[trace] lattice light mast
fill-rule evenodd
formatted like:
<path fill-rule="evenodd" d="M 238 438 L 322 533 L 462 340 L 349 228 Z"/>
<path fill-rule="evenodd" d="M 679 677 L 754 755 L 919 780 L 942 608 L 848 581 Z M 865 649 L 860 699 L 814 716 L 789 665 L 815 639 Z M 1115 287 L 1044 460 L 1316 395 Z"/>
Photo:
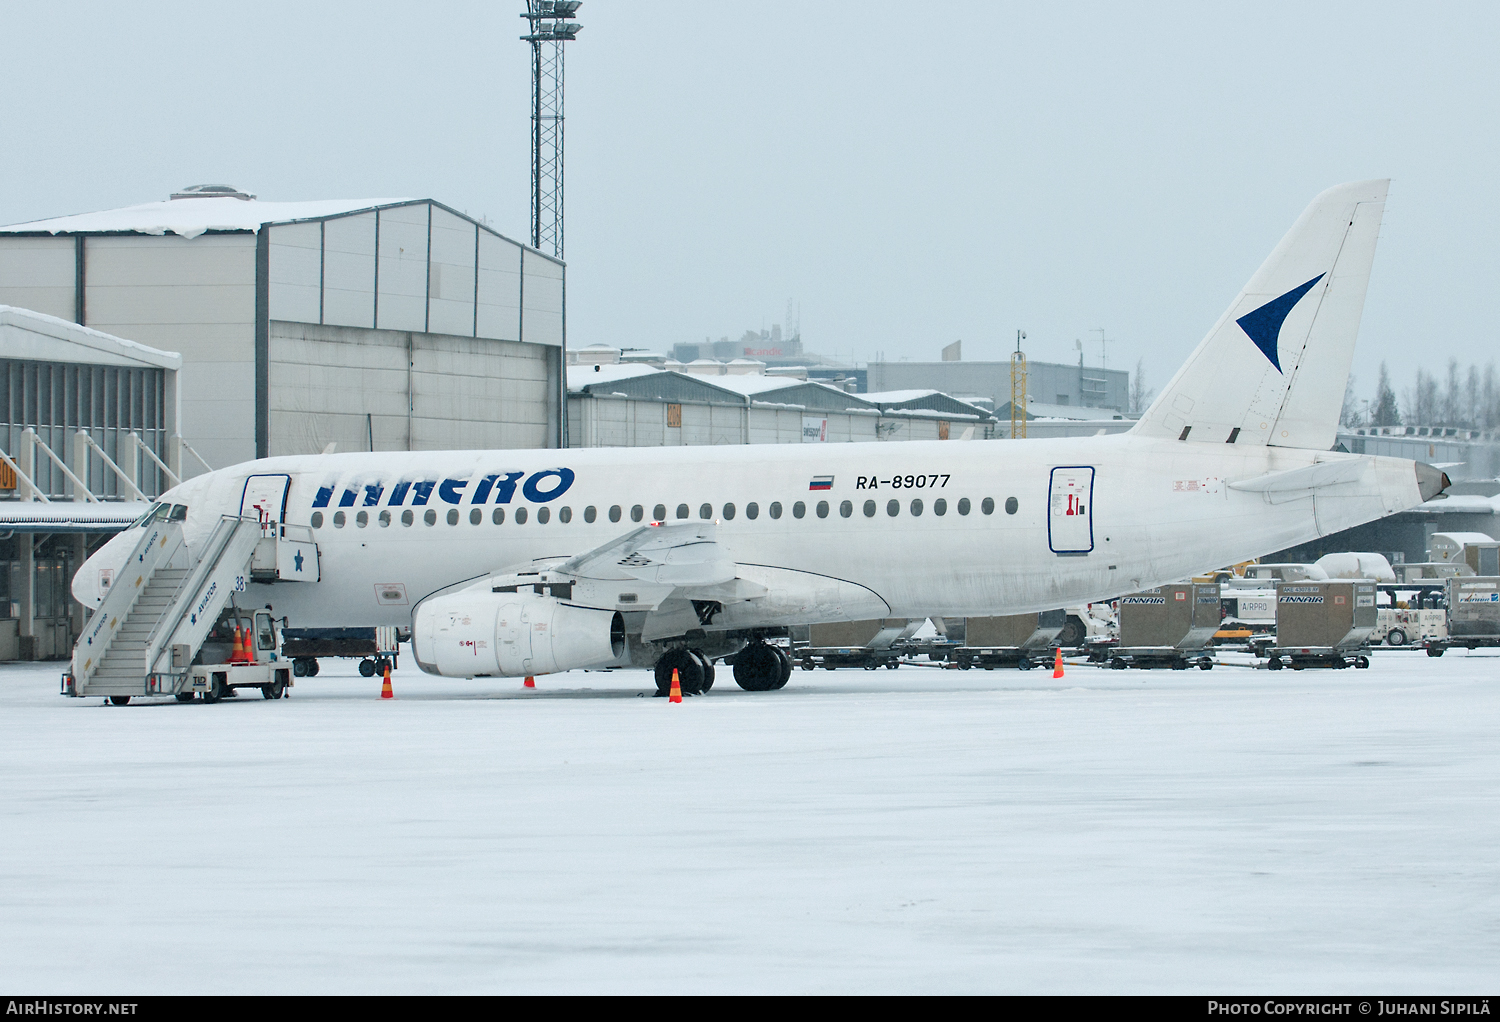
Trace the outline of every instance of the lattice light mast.
<path fill-rule="evenodd" d="M 582 0 L 527 0 L 527 11 L 520 16 L 528 21 L 529 32 L 520 39 L 531 43 L 533 76 L 532 117 L 532 247 L 562 259 L 564 251 L 564 44 L 574 39 L 583 26 L 573 20 Z"/>
<path fill-rule="evenodd" d="M 1026 357 L 1021 349 L 1021 342 L 1026 339 L 1025 331 L 1017 330 L 1017 349 L 1011 356 L 1010 362 L 1011 378 L 1011 438 L 1027 438 L 1027 364 Z"/>

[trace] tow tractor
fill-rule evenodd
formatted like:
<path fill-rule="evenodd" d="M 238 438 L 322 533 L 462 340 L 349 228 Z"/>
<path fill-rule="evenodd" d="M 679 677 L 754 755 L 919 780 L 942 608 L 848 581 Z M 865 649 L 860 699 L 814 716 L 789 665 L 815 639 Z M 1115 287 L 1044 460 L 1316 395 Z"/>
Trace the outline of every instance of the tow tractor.
<path fill-rule="evenodd" d="M 265 699 L 281 699 L 293 685 L 291 661 L 278 658 L 279 637 L 277 623 L 269 611 L 242 612 L 231 602 L 216 623 L 192 664 L 187 666 L 187 680 L 175 697 L 182 702 L 190 702 L 199 696 L 208 704 L 232 697 L 239 688 L 258 688 Z M 181 669 L 177 659 L 188 654 L 189 646 L 173 647 L 174 670 Z"/>

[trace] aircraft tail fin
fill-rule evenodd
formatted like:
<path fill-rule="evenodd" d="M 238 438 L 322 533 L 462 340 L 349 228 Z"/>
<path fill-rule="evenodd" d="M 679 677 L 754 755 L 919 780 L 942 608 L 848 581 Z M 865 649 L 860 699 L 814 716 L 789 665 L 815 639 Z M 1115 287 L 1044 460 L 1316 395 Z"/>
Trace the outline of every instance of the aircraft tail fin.
<path fill-rule="evenodd" d="M 1328 450 L 1334 442 L 1389 184 L 1385 179 L 1338 185 L 1316 197 L 1131 431 L 1138 435 L 1195 442 L 1236 443 Z"/>

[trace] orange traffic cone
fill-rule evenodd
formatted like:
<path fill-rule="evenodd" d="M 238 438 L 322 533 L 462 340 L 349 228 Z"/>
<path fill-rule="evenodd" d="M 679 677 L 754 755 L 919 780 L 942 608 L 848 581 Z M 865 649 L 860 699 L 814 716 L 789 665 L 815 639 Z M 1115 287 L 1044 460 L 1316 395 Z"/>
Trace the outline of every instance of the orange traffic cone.
<path fill-rule="evenodd" d="M 1055 655 L 1053 673 L 1052 678 L 1057 679 L 1064 677 L 1064 667 L 1061 650 L 1058 647 L 1055 651 Z"/>
<path fill-rule="evenodd" d="M 523 687 L 534 690 L 535 686 L 534 676 L 526 676 Z"/>
<path fill-rule="evenodd" d="M 383 676 L 383 682 L 380 699 L 390 699 L 394 698 L 391 680 L 391 669 L 388 661 L 384 667 Z"/>
<path fill-rule="evenodd" d="M 682 696 L 679 678 L 678 669 L 674 668 L 672 674 L 669 702 L 674 703 L 682 703 Z"/>
<path fill-rule="evenodd" d="M 234 636 L 231 654 L 229 661 L 232 664 L 239 664 L 244 662 L 245 652 L 242 630 L 237 624 L 233 631 Z"/>

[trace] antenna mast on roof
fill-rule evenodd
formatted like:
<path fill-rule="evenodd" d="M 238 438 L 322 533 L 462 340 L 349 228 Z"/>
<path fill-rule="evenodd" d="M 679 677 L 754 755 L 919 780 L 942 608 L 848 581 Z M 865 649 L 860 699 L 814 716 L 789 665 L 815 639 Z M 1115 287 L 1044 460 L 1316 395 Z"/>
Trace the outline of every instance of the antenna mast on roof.
<path fill-rule="evenodd" d="M 528 20 L 529 32 L 520 38 L 532 46 L 532 247 L 562 259 L 564 251 L 564 43 L 573 40 L 582 26 L 573 21 L 582 0 L 527 0 L 527 11 L 520 16 Z"/>

